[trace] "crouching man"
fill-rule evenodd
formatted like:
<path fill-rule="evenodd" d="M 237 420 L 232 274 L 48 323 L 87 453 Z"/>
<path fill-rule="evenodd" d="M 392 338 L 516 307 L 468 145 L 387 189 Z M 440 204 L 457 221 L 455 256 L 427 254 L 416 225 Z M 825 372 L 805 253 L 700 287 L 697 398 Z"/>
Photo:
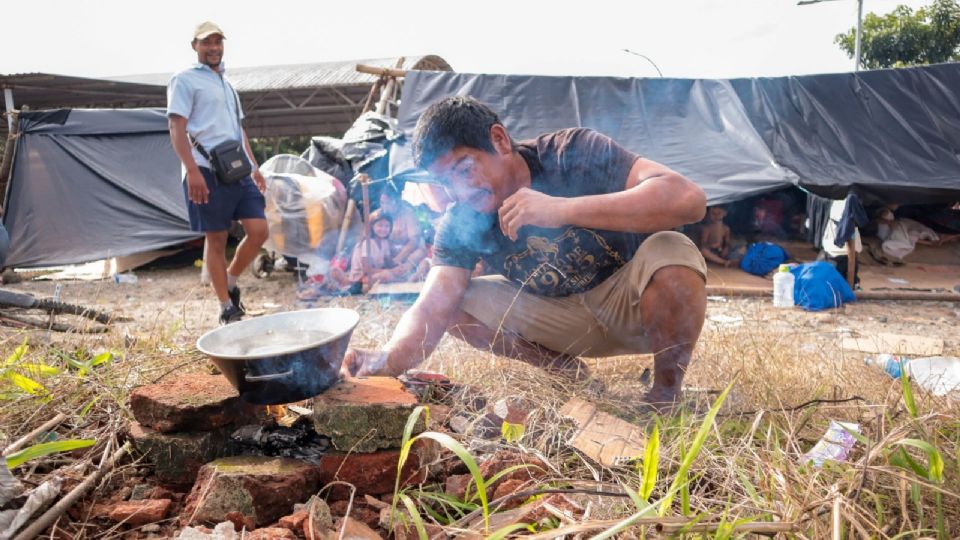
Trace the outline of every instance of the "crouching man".
<path fill-rule="evenodd" d="M 705 212 L 705 192 L 689 180 L 662 165 L 629 152 L 608 137 L 586 128 L 565 129 L 523 141 L 513 141 L 495 112 L 472 98 L 448 97 L 429 106 L 415 128 L 413 146 L 416 163 L 440 181 L 454 201 L 438 224 L 431 270 L 419 299 L 403 316 L 383 350 L 350 350 L 343 363 L 352 375 L 397 375 L 427 359 L 446 331 L 476 347 L 580 378 L 586 371 L 577 356 L 599 357 L 635 353 L 654 353 L 654 384 L 643 400 L 656 406 L 668 406 L 679 397 L 682 380 L 703 324 L 706 301 L 705 287 L 706 265 L 697 247 L 686 237 L 669 229 L 701 220 Z M 471 272 L 480 258 L 499 275 L 471 278 Z"/>

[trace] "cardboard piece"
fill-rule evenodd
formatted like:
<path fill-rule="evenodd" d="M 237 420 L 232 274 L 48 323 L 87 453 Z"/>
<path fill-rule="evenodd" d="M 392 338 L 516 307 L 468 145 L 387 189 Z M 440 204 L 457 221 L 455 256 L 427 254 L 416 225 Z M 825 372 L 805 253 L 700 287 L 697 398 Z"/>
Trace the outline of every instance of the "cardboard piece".
<path fill-rule="evenodd" d="M 390 296 L 405 296 L 403 295 L 418 296 L 424 284 L 423 282 L 396 282 L 394 283 L 376 283 L 367 293 L 368 295 L 375 296 L 387 295 Z"/>
<path fill-rule="evenodd" d="M 646 441 L 645 431 L 640 427 L 600 411 L 591 403 L 575 397 L 565 403 L 560 411 L 562 416 L 573 419 L 580 428 L 570 439 L 569 444 L 600 464 L 609 467 L 620 465 L 626 462 L 642 457 Z"/>
<path fill-rule="evenodd" d="M 904 335 L 884 333 L 879 334 L 844 338 L 842 342 L 842 349 L 876 354 L 885 353 L 899 355 L 924 356 L 938 356 L 943 354 L 943 340 L 939 338 L 934 338 L 912 335 Z"/>

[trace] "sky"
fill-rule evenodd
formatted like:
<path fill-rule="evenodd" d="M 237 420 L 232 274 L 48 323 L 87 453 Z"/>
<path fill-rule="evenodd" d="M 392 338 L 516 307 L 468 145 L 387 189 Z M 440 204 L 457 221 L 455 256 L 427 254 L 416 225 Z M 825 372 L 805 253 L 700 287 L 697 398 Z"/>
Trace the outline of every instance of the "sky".
<path fill-rule="evenodd" d="M 639 0 L 623 1 L 509 0 L 451 1 L 315 0 L 308 2 L 268 0 L 138 2 L 127 0 L 32 0 L 26 14 L 37 15 L 37 19 L 8 18 L 4 30 L 5 51 L 0 57 L 0 74 L 40 72 L 90 77 L 176 72 L 197 60 L 189 44 L 194 26 L 202 20 L 213 20 L 223 28 L 227 38 L 225 56 L 227 68 L 437 54 L 449 62 L 455 71 L 474 73 L 658 77 L 656 65 L 665 77 L 700 78 L 762 77 L 852 71 L 854 62 L 834 43 L 834 36 L 856 26 L 857 0 L 832 0 L 798 7 L 796 0 Z M 864 12 L 888 13 L 901 3 L 917 9 L 932 0 L 864 0 Z"/>

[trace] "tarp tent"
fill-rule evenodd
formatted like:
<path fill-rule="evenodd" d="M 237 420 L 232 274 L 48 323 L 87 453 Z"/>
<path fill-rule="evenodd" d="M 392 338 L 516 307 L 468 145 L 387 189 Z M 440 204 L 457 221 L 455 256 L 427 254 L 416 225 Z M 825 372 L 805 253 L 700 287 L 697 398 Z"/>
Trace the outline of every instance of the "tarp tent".
<path fill-rule="evenodd" d="M 960 87 L 960 62 L 922 67 L 794 77 L 725 80 L 485 75 L 442 72 L 409 72 L 405 79 L 398 121 L 400 130 L 411 134 L 417 119 L 429 104 L 448 95 L 471 95 L 495 109 L 514 138 L 523 139 L 564 127 L 590 127 L 607 134 L 631 150 L 672 167 L 704 187 L 711 205 L 731 202 L 794 184 L 826 197 L 841 198 L 852 188 L 863 195 L 905 203 L 941 202 L 960 199 L 960 100 L 954 90 Z M 391 175 L 400 176 L 410 172 L 410 158 L 391 157 Z"/>
<path fill-rule="evenodd" d="M 181 184 L 180 164 L 170 144 L 166 117 L 163 109 L 63 109 L 65 110 L 20 113 L 19 135 L 10 183 L 7 188 L 3 221 L 11 237 L 11 249 L 6 262 L 7 266 L 23 268 L 72 264 L 127 255 L 166 247 L 199 237 L 190 230 Z"/>

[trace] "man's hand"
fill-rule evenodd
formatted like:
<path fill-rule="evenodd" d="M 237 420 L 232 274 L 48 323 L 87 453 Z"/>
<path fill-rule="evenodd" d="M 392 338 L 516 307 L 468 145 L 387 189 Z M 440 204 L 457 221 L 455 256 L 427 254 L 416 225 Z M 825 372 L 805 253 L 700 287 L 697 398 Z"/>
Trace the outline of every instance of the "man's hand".
<path fill-rule="evenodd" d="M 567 199 L 559 197 L 555 197 L 524 187 L 506 199 L 498 211 L 501 229 L 505 236 L 515 241 L 520 228 L 526 225 L 531 225 L 549 228 L 556 228 L 568 223 L 563 214 Z"/>
<path fill-rule="evenodd" d="M 265 180 L 262 174 L 258 168 L 252 172 L 252 178 L 254 182 L 258 189 L 261 193 L 265 193 L 266 187 Z"/>
<path fill-rule="evenodd" d="M 388 369 L 387 362 L 388 354 L 384 351 L 361 349 L 349 349 L 345 355 L 341 369 L 341 373 L 346 377 L 362 377 L 376 375 L 390 376 L 399 374 L 390 373 Z"/>
<path fill-rule="evenodd" d="M 196 204 L 207 204 L 209 200 L 209 192 L 204 178 L 198 167 L 187 171 L 187 184 L 189 200 Z"/>

